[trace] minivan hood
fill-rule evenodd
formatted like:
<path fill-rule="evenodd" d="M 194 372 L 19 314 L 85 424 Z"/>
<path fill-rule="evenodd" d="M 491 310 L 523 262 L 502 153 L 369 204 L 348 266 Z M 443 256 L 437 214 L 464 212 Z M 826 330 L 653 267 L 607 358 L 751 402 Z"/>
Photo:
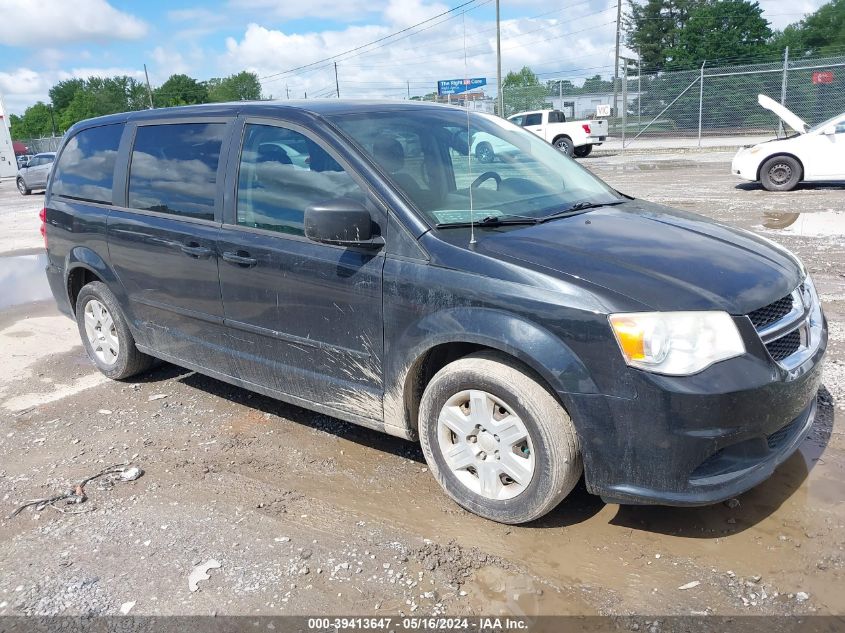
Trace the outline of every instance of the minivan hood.
<path fill-rule="evenodd" d="M 581 214 L 513 230 L 489 232 L 477 242 L 476 252 L 526 265 L 536 270 L 565 277 L 572 281 L 599 286 L 632 299 L 638 304 L 657 310 L 691 310 L 720 309 L 736 315 L 745 314 L 787 295 L 800 283 L 803 275 L 801 264 L 787 251 L 754 234 L 716 224 L 702 217 L 673 210 L 637 199 L 617 206 L 604 207 Z"/>
<path fill-rule="evenodd" d="M 784 106 L 765 95 L 759 93 L 758 98 L 758 103 L 764 108 L 776 114 L 779 118 L 791 128 L 801 134 L 805 134 L 809 126 L 799 117 Z"/>

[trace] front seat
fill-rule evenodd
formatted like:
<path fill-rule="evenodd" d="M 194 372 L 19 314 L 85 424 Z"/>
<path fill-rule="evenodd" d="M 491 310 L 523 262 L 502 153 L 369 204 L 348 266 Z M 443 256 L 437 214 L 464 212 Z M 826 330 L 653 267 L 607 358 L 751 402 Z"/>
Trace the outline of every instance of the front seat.
<path fill-rule="evenodd" d="M 386 134 L 382 134 L 376 138 L 373 147 L 373 155 L 376 161 L 386 170 L 397 185 L 416 203 L 422 200 L 423 190 L 412 176 L 401 171 L 404 167 L 405 157 L 403 146 L 396 138 Z"/>

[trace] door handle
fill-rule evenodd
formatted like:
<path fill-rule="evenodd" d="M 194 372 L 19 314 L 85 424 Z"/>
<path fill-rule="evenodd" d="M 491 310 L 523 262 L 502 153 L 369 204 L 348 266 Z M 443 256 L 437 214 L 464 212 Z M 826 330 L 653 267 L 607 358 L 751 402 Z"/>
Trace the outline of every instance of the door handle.
<path fill-rule="evenodd" d="M 211 249 L 202 246 L 196 243 L 192 242 L 190 243 L 182 244 L 180 247 L 181 251 L 188 256 L 199 259 L 204 259 L 209 257 L 212 253 Z"/>
<path fill-rule="evenodd" d="M 255 266 L 257 263 L 257 259 L 250 256 L 242 251 L 235 252 L 225 251 L 222 255 L 222 259 L 227 262 L 233 264 L 246 268 Z"/>

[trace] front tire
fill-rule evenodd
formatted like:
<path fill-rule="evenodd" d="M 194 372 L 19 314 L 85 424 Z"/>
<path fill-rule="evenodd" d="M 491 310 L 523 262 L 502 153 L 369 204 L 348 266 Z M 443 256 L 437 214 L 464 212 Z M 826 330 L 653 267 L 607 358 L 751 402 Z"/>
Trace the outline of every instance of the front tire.
<path fill-rule="evenodd" d="M 593 144 L 587 144 L 574 149 L 574 156 L 580 158 L 584 158 L 590 155 L 593 148 Z"/>
<path fill-rule="evenodd" d="M 17 178 L 17 188 L 21 195 L 26 196 L 31 195 L 31 189 L 28 188 L 23 178 Z"/>
<path fill-rule="evenodd" d="M 91 282 L 80 290 L 76 303 L 76 318 L 81 338 L 86 351 L 99 370 L 108 377 L 115 380 L 121 380 L 145 371 L 153 365 L 154 359 L 138 350 L 116 297 L 102 282 Z"/>
<path fill-rule="evenodd" d="M 450 497 L 461 506 L 478 515 L 501 523 L 518 524 L 537 519 L 556 507 L 578 482 L 582 472 L 579 441 L 570 418 L 558 401 L 523 368 L 506 357 L 485 351 L 453 362 L 437 372 L 424 390 L 419 413 L 419 426 L 422 449 L 432 473 Z"/>
<path fill-rule="evenodd" d="M 803 176 L 803 170 L 799 162 L 795 159 L 789 156 L 776 156 L 767 160 L 762 166 L 760 172 L 760 180 L 763 187 L 769 191 L 789 191 L 795 188 L 801 180 Z"/>
<path fill-rule="evenodd" d="M 554 147 L 568 156 L 572 157 L 574 153 L 574 145 L 572 139 L 566 136 L 557 137 L 553 142 Z"/>

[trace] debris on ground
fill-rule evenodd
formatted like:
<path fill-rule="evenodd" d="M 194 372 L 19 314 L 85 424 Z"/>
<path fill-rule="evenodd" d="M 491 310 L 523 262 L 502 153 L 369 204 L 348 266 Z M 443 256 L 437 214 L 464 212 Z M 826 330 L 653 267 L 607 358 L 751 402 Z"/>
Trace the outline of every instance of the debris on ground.
<path fill-rule="evenodd" d="M 85 492 L 85 486 L 89 483 L 100 478 L 110 476 L 108 482 L 113 483 L 119 481 L 133 481 L 141 477 L 145 473 L 140 467 L 129 464 L 118 464 L 107 468 L 83 480 L 66 492 L 49 497 L 30 500 L 18 506 L 8 517 L 10 519 L 15 517 L 28 507 L 34 506 L 37 513 L 48 507 L 63 513 L 78 513 L 85 512 L 85 510 L 72 512 L 55 505 L 60 501 L 66 501 L 66 505 L 83 504 L 88 498 Z"/>
<path fill-rule="evenodd" d="M 211 569 L 217 569 L 222 566 L 220 562 L 214 559 L 210 559 L 204 563 L 197 565 L 192 571 L 188 579 L 189 588 L 191 592 L 195 592 L 199 589 L 198 582 L 204 580 L 209 580 L 211 576 L 207 573 Z"/>
<path fill-rule="evenodd" d="M 692 581 L 683 585 L 679 587 L 678 586 L 678 590 L 686 590 L 694 588 L 700 585 L 700 581 L 695 580 L 697 581 Z"/>
<path fill-rule="evenodd" d="M 129 613 L 135 605 L 137 601 L 131 601 L 121 604 L 120 611 L 123 616 L 128 615 Z"/>

